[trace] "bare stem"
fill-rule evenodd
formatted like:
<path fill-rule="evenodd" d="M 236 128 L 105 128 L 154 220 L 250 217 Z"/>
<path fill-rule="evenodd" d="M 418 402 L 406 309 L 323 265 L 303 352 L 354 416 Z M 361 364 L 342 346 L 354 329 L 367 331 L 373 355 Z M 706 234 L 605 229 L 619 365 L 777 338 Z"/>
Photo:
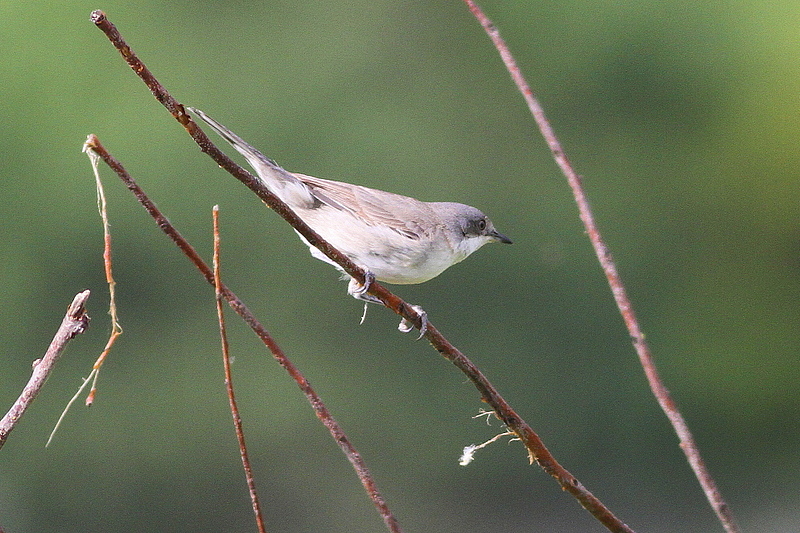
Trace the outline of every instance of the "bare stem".
<path fill-rule="evenodd" d="M 46 381 L 69 341 L 77 335 L 84 332 L 88 326 L 89 320 L 85 305 L 90 294 L 90 290 L 85 290 L 74 297 L 61 324 L 43 358 L 34 361 L 32 375 L 22 392 L 11 408 L 0 422 L 0 449 L 4 445 L 9 435 L 26 410 L 36 397 Z"/>
<path fill-rule="evenodd" d="M 368 495 L 392 533 L 401 533 L 401 528 L 388 507 L 363 459 L 342 429 L 330 413 L 322 400 L 305 377 L 286 355 L 271 335 L 241 300 L 229 289 L 220 282 L 219 290 L 232 309 L 246 322 L 268 348 L 277 362 L 282 366 L 297 384 L 313 408 L 317 417 L 326 427 L 355 470 Z M 87 142 L 100 157 L 121 179 L 155 221 L 158 226 L 179 248 L 192 262 L 210 285 L 216 286 L 213 270 L 208 266 L 194 249 L 161 212 L 123 167 L 102 145 L 96 136 L 90 135 Z"/>
<path fill-rule="evenodd" d="M 174 100 L 130 48 L 116 29 L 101 11 L 94 11 L 91 20 L 102 30 L 132 68 L 156 97 L 186 129 L 198 145 L 219 165 L 247 186 L 288 222 L 313 245 L 338 264 L 349 274 L 359 281 L 364 281 L 364 272 L 356 265 L 312 230 L 280 200 L 267 190 L 262 182 L 237 165 L 214 145 L 184 110 L 183 105 Z M 497 415 L 521 440 L 527 448 L 530 460 L 538 463 L 540 467 L 556 479 L 563 489 L 571 494 L 592 514 L 612 532 L 633 532 L 571 474 L 557 462 L 536 433 L 510 406 L 489 381 L 469 359 L 451 344 L 430 322 L 424 335 L 439 353 L 467 375 L 479 391 L 483 400 L 491 406 Z M 379 284 L 371 283 L 369 292 L 381 300 L 386 307 L 420 327 L 419 317 L 411 306 Z"/>
<path fill-rule="evenodd" d="M 106 198 L 104 190 L 97 166 L 98 155 L 84 144 L 84 149 L 91 161 L 96 183 L 98 209 L 102 221 L 104 236 L 104 248 L 103 259 L 106 278 L 109 288 L 109 311 L 112 329 L 104 349 L 98 357 L 93 366 L 92 374 L 92 385 L 85 401 L 86 406 L 92 406 L 97 390 L 96 385 L 100 370 L 111 349 L 123 331 L 118 319 L 116 303 L 116 283 L 113 276 L 112 245 Z"/>
<path fill-rule="evenodd" d="M 245 441 L 241 417 L 238 408 L 235 397 L 231 370 L 229 345 L 224 316 L 222 285 L 221 281 L 220 260 L 219 206 L 213 206 L 213 270 L 214 274 L 216 303 L 222 349 L 225 384 L 244 471 L 254 513 L 259 533 L 266 533 L 263 517 Z"/>
<path fill-rule="evenodd" d="M 658 373 L 649 348 L 610 252 L 603 240 L 595 221 L 579 175 L 575 172 L 540 105 L 522 74 L 506 44 L 495 27 L 473 0 L 464 0 L 493 42 L 513 80 L 522 94 L 556 162 L 565 176 L 572 191 L 579 210 L 580 216 L 602 268 L 608 280 L 613 296 L 626 325 L 652 391 L 662 409 L 668 418 L 680 440 L 680 444 L 710 504 L 728 533 L 736 533 L 740 531 L 728 506 L 718 489 L 700 454 L 699 450 L 686 422 Z"/>

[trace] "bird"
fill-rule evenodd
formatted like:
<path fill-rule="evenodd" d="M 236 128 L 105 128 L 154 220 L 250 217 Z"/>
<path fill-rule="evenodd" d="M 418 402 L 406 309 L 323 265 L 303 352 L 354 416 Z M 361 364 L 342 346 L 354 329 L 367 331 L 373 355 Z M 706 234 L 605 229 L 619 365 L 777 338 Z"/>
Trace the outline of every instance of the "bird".
<path fill-rule="evenodd" d="M 434 278 L 453 265 L 460 262 L 486 244 L 496 242 L 511 244 L 512 240 L 497 231 L 487 216 L 475 207 L 453 202 L 428 202 L 389 192 L 348 183 L 324 179 L 287 171 L 219 122 L 198 109 L 186 106 L 189 111 L 204 122 L 245 157 L 263 184 L 324 239 L 366 271 L 365 282 L 361 284 L 298 233 L 299 237 L 309 248 L 312 256 L 336 267 L 342 274 L 343 279 L 349 279 L 348 294 L 365 303 L 363 321 L 368 303 L 383 303 L 366 291 L 374 280 L 391 284 L 419 284 Z M 421 338 L 427 328 L 427 314 L 418 306 L 411 306 L 419 314 Z M 404 332 L 412 330 L 411 324 L 404 318 L 398 329 Z"/>

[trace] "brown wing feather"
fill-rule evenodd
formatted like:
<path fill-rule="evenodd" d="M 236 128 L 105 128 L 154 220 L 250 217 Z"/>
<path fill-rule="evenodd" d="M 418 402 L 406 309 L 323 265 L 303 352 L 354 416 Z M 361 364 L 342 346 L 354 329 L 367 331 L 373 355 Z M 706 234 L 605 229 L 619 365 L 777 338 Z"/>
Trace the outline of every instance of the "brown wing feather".
<path fill-rule="evenodd" d="M 396 194 L 355 185 L 298 174 L 293 174 L 308 186 L 314 196 L 323 203 L 333 208 L 348 211 L 370 225 L 387 227 L 408 238 L 419 239 L 424 236 L 424 230 L 415 222 L 422 213 L 430 217 L 430 207 L 425 203 L 415 199 Z M 396 215 L 394 211 L 386 208 L 388 204 L 402 209 L 404 214 L 402 218 Z"/>

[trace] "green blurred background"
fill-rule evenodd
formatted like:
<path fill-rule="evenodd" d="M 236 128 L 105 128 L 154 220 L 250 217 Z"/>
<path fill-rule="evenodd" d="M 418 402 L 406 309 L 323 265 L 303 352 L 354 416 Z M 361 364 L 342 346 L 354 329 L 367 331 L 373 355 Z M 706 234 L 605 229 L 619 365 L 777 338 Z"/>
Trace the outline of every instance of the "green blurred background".
<path fill-rule="evenodd" d="M 436 325 L 482 369 L 567 468 L 638 532 L 720 531 L 663 415 L 653 400 L 565 184 L 490 42 L 462 2 L 317 1 L 313 2 L 0 2 L 2 209 L 0 405 L 10 407 L 49 342 L 75 292 L 90 288 L 91 331 L 73 341 L 46 387 L 0 452 L 0 524 L 6 532 L 255 531 L 224 393 L 212 291 L 106 167 L 120 315 L 125 332 L 103 370 L 95 407 L 73 409 L 51 448 L 43 449 L 49 431 L 104 344 L 109 327 L 101 259 L 102 234 L 89 162 L 80 150 L 86 135 L 94 132 L 202 253 L 209 257 L 211 206 L 221 205 L 225 281 L 247 302 L 317 389 L 364 457 L 405 531 L 585 532 L 605 530 L 536 467 L 529 467 L 520 444 L 495 443 L 466 468 L 456 464 L 462 446 L 487 440 L 501 429 L 470 418 L 482 407 L 473 386 L 424 342 L 396 332 L 397 317 L 374 306 L 360 328 L 361 305 L 349 298 L 332 267 L 312 259 L 288 226 L 205 156 L 141 84 L 89 18 L 92 9 L 103 8 L 147 65 L 179 101 L 205 110 L 291 170 L 434 200 L 458 201 L 481 207 L 516 244 L 487 247 L 426 285 L 394 287 L 400 296 L 425 308 Z M 597 219 L 622 273 L 664 378 L 688 420 L 711 471 L 746 531 L 799 531 L 800 167 L 800 8 L 796 2 L 485 2 L 481 3 L 511 47 L 586 185 Z M 369 532 L 385 530 L 348 464 L 296 388 L 245 326 L 230 318 L 235 380 L 270 532 Z"/>

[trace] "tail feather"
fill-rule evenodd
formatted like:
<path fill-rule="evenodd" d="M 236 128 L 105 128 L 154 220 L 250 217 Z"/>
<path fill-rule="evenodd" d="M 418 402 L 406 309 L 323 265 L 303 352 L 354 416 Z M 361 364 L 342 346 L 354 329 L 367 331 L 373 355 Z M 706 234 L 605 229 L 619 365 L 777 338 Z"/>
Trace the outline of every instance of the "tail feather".
<path fill-rule="evenodd" d="M 293 175 L 223 125 L 196 108 L 185 106 L 189 111 L 201 119 L 245 157 L 267 188 L 292 208 L 310 208 L 314 206 L 315 200 L 309 188 Z"/>

